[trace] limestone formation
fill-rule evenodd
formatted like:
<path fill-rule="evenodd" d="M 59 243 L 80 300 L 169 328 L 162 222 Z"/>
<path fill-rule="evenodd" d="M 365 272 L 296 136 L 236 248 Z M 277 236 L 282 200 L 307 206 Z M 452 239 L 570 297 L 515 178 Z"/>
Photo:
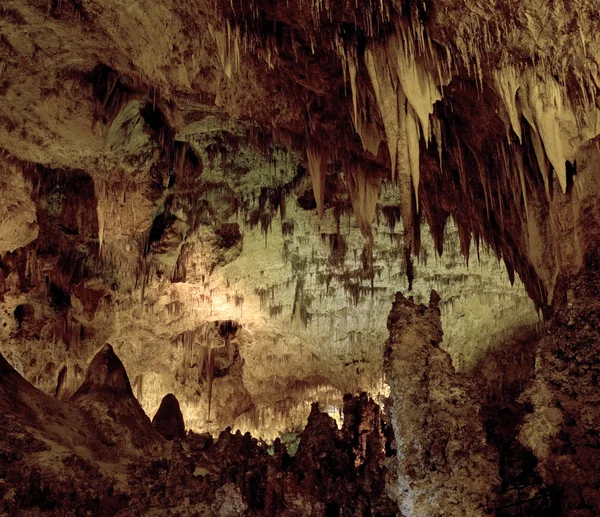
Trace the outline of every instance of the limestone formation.
<path fill-rule="evenodd" d="M 598 265 L 599 257 L 597 248 L 588 254 L 583 275 L 577 278 L 563 278 L 557 290 L 556 306 L 545 336 L 541 340 L 535 363 L 535 379 L 523 396 L 524 401 L 532 405 L 533 411 L 525 417 L 525 422 L 520 431 L 519 440 L 531 449 L 540 462 L 539 471 L 547 484 L 560 487 L 562 512 L 566 515 L 591 516 L 600 513 L 600 498 L 598 492 L 600 481 L 598 443 L 598 431 L 600 427 L 600 410 L 598 406 L 598 351 L 596 345 L 600 318 Z"/>
<path fill-rule="evenodd" d="M 172 394 L 167 394 L 163 399 L 159 408 L 152 420 L 152 425 L 161 436 L 167 440 L 171 440 L 185 437 L 185 426 L 183 417 L 176 397 Z"/>
<path fill-rule="evenodd" d="M 429 306 L 418 305 L 398 292 L 388 319 L 389 339 L 386 346 L 386 376 L 390 385 L 391 419 L 394 429 L 397 451 L 396 482 L 389 487 L 391 495 L 396 499 L 403 514 L 418 517 L 442 515 L 478 517 L 490 514 L 493 507 L 493 495 L 499 487 L 498 460 L 493 448 L 486 443 L 486 435 L 479 417 L 479 407 L 473 385 L 454 371 L 449 355 L 439 348 L 443 336 L 440 323 L 439 296 L 432 290 Z"/>
<path fill-rule="evenodd" d="M 155 508 L 180 514 L 352 514 L 347 497 L 356 497 L 356 511 L 390 513 L 381 488 L 385 463 L 395 466 L 387 488 L 407 515 L 477 515 L 487 511 L 585 517 L 599 514 L 598 399 L 597 248 L 600 234 L 600 26 L 597 0 L 361 0 L 196 0 L 188 3 L 159 0 L 3 0 L 0 9 L 0 334 L 2 410 L 0 497 L 6 514 L 56 513 L 64 502 L 67 514 L 151 513 Z M 178 400 L 176 440 L 168 444 L 149 422 L 168 392 Z M 311 416 L 295 461 L 285 453 L 283 443 L 296 443 Z M 390 317 L 390 337 L 384 324 L 398 290 L 415 302 L 398 297 Z M 431 289 L 439 293 L 440 301 L 425 308 Z M 230 427 L 214 444 L 206 436 Z M 232 466 L 236 455 L 249 461 L 247 467 Z M 147 492 L 124 489 L 126 479 Z M 274 459 L 251 436 L 273 448 Z M 193 434 L 183 437 L 180 416 Z M 22 467 L 11 473 L 13 459 Z"/>
<path fill-rule="evenodd" d="M 113 446 L 118 444 L 135 452 L 141 453 L 145 448 L 156 446 L 160 441 L 160 437 L 153 427 L 148 417 L 144 412 L 134 396 L 127 374 L 123 365 L 110 344 L 105 344 L 102 349 L 98 352 L 90 364 L 84 381 L 77 391 L 71 396 L 70 401 L 80 409 L 92 421 L 101 442 L 106 445 Z"/>

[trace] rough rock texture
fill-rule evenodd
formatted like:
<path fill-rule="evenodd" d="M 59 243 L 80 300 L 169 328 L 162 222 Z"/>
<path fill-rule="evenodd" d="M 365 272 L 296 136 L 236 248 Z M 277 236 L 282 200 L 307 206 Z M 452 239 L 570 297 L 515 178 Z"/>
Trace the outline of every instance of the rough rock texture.
<path fill-rule="evenodd" d="M 386 471 L 384 467 L 385 453 L 385 441 L 381 431 L 381 418 L 378 407 L 372 400 L 368 401 L 365 393 L 360 398 L 345 397 L 344 414 L 353 417 L 340 431 L 337 427 L 335 420 L 325 413 L 319 412 L 317 404 L 313 405 L 306 427 L 301 436 L 298 450 L 294 458 L 294 468 L 301 487 L 317 497 L 326 504 L 326 512 L 337 515 L 363 515 L 370 512 L 375 515 L 396 515 L 397 507 L 385 493 Z"/>
<path fill-rule="evenodd" d="M 149 419 L 134 396 L 125 368 L 114 352 L 111 345 L 105 344 L 92 360 L 83 383 L 69 400 L 89 417 L 94 426 L 101 442 L 106 445 L 113 446 L 119 443 L 123 448 L 142 452 L 145 448 L 159 445 L 162 440 L 154 429 Z"/>
<path fill-rule="evenodd" d="M 88 386 L 87 396 L 95 396 L 95 403 L 82 409 L 77 404 L 58 400 L 39 391 L 26 381 L 0 355 L 0 377 L 2 432 L 0 436 L 0 476 L 3 480 L 0 510 L 9 515 L 69 515 L 78 514 L 113 515 L 127 506 L 126 466 L 132 461 L 138 461 L 144 451 L 136 446 L 154 441 L 155 432 L 145 427 L 146 415 L 135 412 L 122 413 L 122 401 L 101 395 L 102 385 Z M 126 385 L 120 373 L 113 377 L 113 387 L 122 388 Z M 116 415 L 124 419 L 111 422 L 111 426 L 101 423 Z M 90 375 L 97 379 L 103 375 L 97 370 Z M 136 439 L 122 439 L 137 433 Z M 159 447 L 152 450 L 158 454 Z"/>
<path fill-rule="evenodd" d="M 457 0 L 335 2 L 327 0 L 252 0 L 174 2 L 155 0 L 4 0 L 0 12 L 0 343 L 7 359 L 41 390 L 67 400 L 82 382 L 87 365 L 99 346 L 110 340 L 126 364 L 141 405 L 152 415 L 166 392 L 178 395 L 187 423 L 200 431 L 227 423 L 273 436 L 298 427 L 314 398 L 339 409 L 342 392 L 367 389 L 377 397 L 386 394 L 380 383 L 383 321 L 394 291 L 407 287 L 423 293 L 441 283 L 459 287 L 443 293 L 447 347 L 458 370 L 469 371 L 505 342 L 502 337 L 536 321 L 532 308 L 506 286 L 473 269 L 475 254 L 484 242 L 505 262 L 511 280 L 516 274 L 556 335 L 544 340 L 530 397 L 534 409 L 521 435 L 539 457 L 545 480 L 564 494 L 564 511 L 595 512 L 595 469 L 576 465 L 594 439 L 595 403 L 587 393 L 597 365 L 598 335 L 590 296 L 583 292 L 585 275 L 598 265 L 588 259 L 600 236 L 600 109 L 600 19 L 596 0 L 496 0 L 492 2 Z M 470 259 L 471 268 L 418 267 L 435 262 L 450 240 Z M 229 341 L 214 331 L 223 321 L 237 321 L 243 330 Z M 384 213 L 394 242 L 386 247 L 376 220 Z M 210 335 L 209 340 L 182 344 L 178 337 L 189 332 Z M 420 239 L 421 221 L 427 222 L 433 238 L 425 247 Z M 569 287 L 583 294 L 571 309 Z M 386 189 L 396 193 L 393 203 L 385 203 Z M 552 449 L 555 435 L 567 448 Z M 570 481 L 585 477 L 580 491 Z M 222 366 L 210 362 L 215 349 Z M 502 303 L 501 314 L 486 308 Z"/>
<path fill-rule="evenodd" d="M 391 418 L 396 438 L 397 456 L 397 479 L 390 486 L 390 492 L 397 501 L 403 514 L 418 517 L 438 515 L 466 516 L 479 517 L 490 513 L 493 496 L 500 484 L 498 473 L 498 461 L 495 451 L 487 444 L 473 384 L 455 372 L 447 353 L 439 348 L 442 337 L 438 294 L 432 291 L 429 306 L 417 305 L 398 292 L 388 319 L 389 338 L 386 348 L 386 376 L 390 384 Z"/>
<path fill-rule="evenodd" d="M 398 509 L 385 494 L 384 441 L 381 431 L 380 408 L 365 396 L 346 398 L 346 413 L 354 415 L 341 432 L 334 420 L 314 406 L 301 439 L 302 446 L 297 458 L 291 458 L 277 439 L 273 456 L 268 453 L 266 445 L 247 434 L 222 432 L 217 440 L 193 433 L 171 442 L 159 439 L 156 447 L 148 447 L 155 433 L 151 428 L 143 440 L 119 440 L 107 444 L 103 433 L 97 433 L 98 423 L 112 413 L 123 417 L 124 398 L 131 393 L 119 360 L 108 346 L 94 358 L 86 383 L 71 401 L 61 401 L 44 394 L 29 384 L 0 356 L 0 376 L 2 432 L 0 438 L 0 511 L 10 515 L 117 515 L 198 515 L 230 517 L 243 514 L 292 517 L 337 515 L 346 516 L 378 515 L 382 517 L 396 515 Z M 113 431 L 127 436 L 144 431 L 145 421 L 131 411 L 128 418 L 114 421 Z M 83 397 L 97 394 L 95 402 L 80 409 Z"/>
<path fill-rule="evenodd" d="M 31 188 L 18 168 L 5 163 L 0 168 L 0 191 L 2 191 L 2 204 L 0 210 L 0 220 L 2 224 L 0 228 L 0 253 L 11 252 L 30 243 L 37 238 L 39 229 L 36 218 L 36 208 L 31 197 Z"/>
<path fill-rule="evenodd" d="M 158 410 L 152 420 L 152 425 L 161 436 L 167 440 L 171 440 L 185 437 L 185 426 L 184 421 L 177 398 L 172 394 L 167 394 L 162 400 Z"/>
<path fill-rule="evenodd" d="M 600 404 L 598 384 L 600 356 L 598 346 L 598 331 L 600 323 L 600 256 L 598 249 L 588 253 L 583 276 L 562 278 L 559 284 L 554 312 L 538 350 L 535 367 L 535 379 L 522 398 L 532 406 L 532 412 L 526 416 L 518 438 L 532 450 L 539 461 L 539 472 L 547 484 L 556 487 L 560 493 L 561 515 L 588 517 L 600 514 Z"/>
<path fill-rule="evenodd" d="M 366 390 L 377 398 L 386 393 L 381 383 L 385 320 L 394 292 L 407 288 L 406 262 L 400 249 L 403 229 L 397 218 L 398 193 L 390 186 L 385 186 L 373 228 L 373 272 L 364 266 L 369 260 L 364 239 L 351 213 L 335 213 L 350 202 L 340 188 L 322 220 L 298 204 L 299 194 L 310 190 L 305 177 L 288 193 L 285 217 L 281 220 L 281 191 L 298 168 L 294 157 L 289 166 L 280 158 L 276 177 L 261 154 L 238 150 L 244 141 L 215 121 L 217 129 L 193 147 L 199 156 L 195 167 L 179 169 L 173 186 L 152 177 L 132 191 L 96 191 L 92 175 L 80 170 L 60 171 L 31 166 L 24 170 L 37 186 L 34 195 L 42 237 L 25 247 L 3 256 L 0 268 L 0 288 L 3 297 L 0 347 L 7 358 L 35 386 L 66 399 L 80 386 L 88 363 L 102 344 L 110 341 L 129 371 L 134 394 L 148 415 L 155 414 L 165 393 L 177 395 L 188 428 L 216 433 L 228 426 L 271 440 L 285 432 L 300 432 L 314 400 L 341 410 L 343 393 Z M 519 280 L 512 287 L 504 267 L 485 247 L 480 250 L 481 261 L 464 262 L 458 229 L 448 224 L 443 257 L 436 257 L 435 244 L 428 232 L 422 238 L 420 261 L 414 264 L 413 295 L 422 301 L 433 285 L 444 296 L 443 319 L 448 338 L 444 344 L 459 368 L 468 370 L 488 349 L 500 346 L 507 337 L 538 321 L 533 306 Z M 170 237 L 170 228 L 183 218 L 192 224 L 183 241 Z M 112 213 L 104 219 L 102 248 L 97 204 L 110 199 Z M 224 159 L 211 165 L 206 148 L 220 141 Z M 155 201 L 158 214 L 153 221 L 138 196 Z M 268 214 L 272 225 L 264 230 L 251 221 Z M 214 350 L 215 374 L 209 383 L 208 350 Z M 237 330 L 228 337 L 219 328 L 232 320 Z M 236 214 L 233 207 L 247 201 L 249 214 Z M 258 179 L 274 181 L 264 195 Z M 472 241 L 470 251 L 474 258 L 478 249 Z M 481 310 L 494 302 L 496 311 Z M 239 176 L 241 166 L 251 170 Z M 17 317 L 26 306 L 28 315 Z"/>

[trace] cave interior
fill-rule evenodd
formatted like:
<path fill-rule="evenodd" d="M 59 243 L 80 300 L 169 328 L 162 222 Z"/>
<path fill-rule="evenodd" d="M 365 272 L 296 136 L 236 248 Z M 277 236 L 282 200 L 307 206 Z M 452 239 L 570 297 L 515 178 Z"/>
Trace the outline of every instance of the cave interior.
<path fill-rule="evenodd" d="M 513 517 L 600 517 L 600 9 L 596 0 L 5 0 L 0 4 L 0 515 L 49 516 Z"/>

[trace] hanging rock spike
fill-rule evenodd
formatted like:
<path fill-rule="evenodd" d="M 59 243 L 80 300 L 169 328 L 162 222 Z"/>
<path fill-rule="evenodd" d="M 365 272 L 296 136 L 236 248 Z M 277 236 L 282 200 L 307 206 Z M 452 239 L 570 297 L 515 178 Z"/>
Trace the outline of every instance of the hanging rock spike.
<path fill-rule="evenodd" d="M 324 214 L 324 205 L 325 187 L 327 167 L 327 155 L 313 142 L 308 144 L 306 152 L 307 158 L 308 168 L 312 181 L 314 195 L 317 206 L 317 212 L 320 218 L 322 218 Z"/>
<path fill-rule="evenodd" d="M 381 183 L 379 178 L 371 174 L 367 174 L 359 164 L 355 162 L 347 162 L 344 167 L 345 176 L 351 202 L 356 219 L 362 233 L 366 237 L 370 236 L 371 229 L 371 225 L 375 217 L 376 209 L 381 189 Z"/>

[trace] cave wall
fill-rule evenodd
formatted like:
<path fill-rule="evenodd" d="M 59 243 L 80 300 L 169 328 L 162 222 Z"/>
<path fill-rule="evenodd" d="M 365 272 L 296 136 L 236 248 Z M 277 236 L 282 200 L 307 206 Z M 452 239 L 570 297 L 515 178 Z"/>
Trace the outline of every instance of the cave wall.
<path fill-rule="evenodd" d="M 527 419 L 522 438 L 542 461 L 540 469 L 548 483 L 563 486 L 565 512 L 594 512 L 595 477 L 576 463 L 593 442 L 594 404 L 587 394 L 596 363 L 597 331 L 576 314 L 594 317 L 592 295 L 572 286 L 583 303 L 569 301 L 570 287 L 595 270 L 594 248 L 598 238 L 598 120 L 599 23 L 594 0 L 504 1 L 475 6 L 460 0 L 416 3 L 383 0 L 358 6 L 325 2 L 195 2 L 175 5 L 143 0 L 124 3 L 92 0 L 84 2 L 6 1 L 0 9 L 0 134 L 3 152 L 0 180 L 4 201 L 0 234 L 0 294 L 6 302 L 1 315 L 10 360 L 44 391 L 68 397 L 83 380 L 83 365 L 108 337 L 120 336 L 115 345 L 141 362 L 140 372 L 133 372 L 142 398 L 154 384 L 157 393 L 167 386 L 158 378 L 142 380 L 152 367 L 144 350 L 161 350 L 172 338 L 207 321 L 232 319 L 231 313 L 254 314 L 256 321 L 270 322 L 271 315 L 300 335 L 303 328 L 290 326 L 279 306 L 288 305 L 303 325 L 312 315 L 307 296 L 297 283 L 283 295 L 285 303 L 270 303 L 266 317 L 264 293 L 247 299 L 230 286 L 220 303 L 213 303 L 211 272 L 225 265 L 233 274 L 243 251 L 268 241 L 274 215 L 283 213 L 280 189 L 294 190 L 300 161 L 310 170 L 312 193 L 294 192 L 301 205 L 326 215 L 306 223 L 312 232 L 319 224 L 337 224 L 340 214 L 353 209 L 356 223 L 348 223 L 367 243 L 363 261 L 362 245 L 353 245 L 363 270 L 375 271 L 380 255 L 375 205 L 390 183 L 398 198 L 392 204 L 400 211 L 402 240 L 395 243 L 398 269 L 407 274 L 407 286 L 419 291 L 412 258 L 443 248 L 450 216 L 456 224 L 455 240 L 472 265 L 476 251 L 485 243 L 504 260 L 510 276 L 518 275 L 555 335 L 543 339 L 531 396 L 534 411 Z M 474 346 L 446 345 L 459 369 L 475 360 Z M 377 367 L 363 374 L 353 363 L 345 367 L 344 388 L 377 376 Z M 589 356 L 589 367 L 563 372 L 562 348 L 568 357 Z M 255 338 L 254 368 L 274 344 Z M 237 223 L 240 233 L 247 233 L 234 214 L 248 221 L 253 237 L 244 242 L 233 228 L 222 226 Z M 423 219 L 431 229 L 433 245 L 421 243 L 420 231 Z M 351 297 L 368 291 L 368 277 L 350 286 Z M 572 479 L 586 478 L 579 491 L 559 471 L 572 472 Z M 190 293 L 185 280 L 195 278 L 200 287 Z M 38 360 L 38 342 L 52 360 Z M 196 254 L 207 255 L 206 263 L 194 268 Z M 360 362 L 363 349 L 378 349 L 362 343 L 354 359 Z M 268 292 L 272 284 L 248 280 Z M 291 370 L 298 363 L 279 355 Z M 566 446 L 547 447 L 556 438 Z M 327 394 L 337 393 L 318 379 Z M 447 317 L 458 321 L 460 309 Z M 334 194 L 344 190 L 344 203 Z M 475 312 L 467 301 L 464 312 Z"/>

